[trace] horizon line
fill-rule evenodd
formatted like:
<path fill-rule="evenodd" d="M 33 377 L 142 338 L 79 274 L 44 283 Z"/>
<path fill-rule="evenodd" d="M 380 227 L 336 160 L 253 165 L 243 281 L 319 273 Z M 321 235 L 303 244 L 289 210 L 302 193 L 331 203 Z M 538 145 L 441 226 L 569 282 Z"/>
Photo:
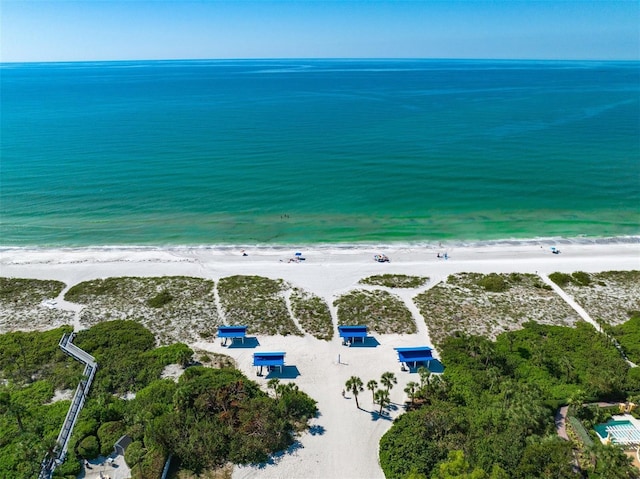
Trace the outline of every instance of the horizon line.
<path fill-rule="evenodd" d="M 229 61 L 233 62 L 252 61 L 357 61 L 394 61 L 398 62 L 409 61 L 442 61 L 515 62 L 612 62 L 639 63 L 640 59 L 610 59 L 588 58 L 568 58 L 564 59 L 544 58 L 479 58 L 457 57 L 232 57 L 226 57 L 215 58 L 163 58 L 115 59 L 37 60 L 24 60 L 4 61 L 0 60 L 0 65 L 17 64 L 69 63 L 105 63 L 128 62 L 176 62 L 180 61 L 191 62 L 216 62 Z"/>

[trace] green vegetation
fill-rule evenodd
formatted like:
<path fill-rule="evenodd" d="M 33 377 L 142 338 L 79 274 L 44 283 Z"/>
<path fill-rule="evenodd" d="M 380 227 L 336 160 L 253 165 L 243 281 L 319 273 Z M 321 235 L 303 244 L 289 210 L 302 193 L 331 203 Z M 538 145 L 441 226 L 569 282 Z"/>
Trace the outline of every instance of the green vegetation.
<path fill-rule="evenodd" d="M 421 380 L 425 386 L 419 407 L 399 417 L 380 442 L 380 463 L 387 478 L 421 477 L 425 478 L 464 477 L 525 479 L 543 477 L 572 478 L 573 447 L 588 447 L 561 440 L 556 436 L 553 419 L 556 406 L 584 395 L 578 402 L 603 399 L 616 400 L 626 398 L 637 384 L 630 380 L 632 371 L 609 340 L 595 331 L 589 324 L 580 323 L 574 328 L 543 325 L 530 322 L 521 330 L 500 334 L 495 342 L 479 336 L 456 335 L 445 338 L 440 349 L 442 360 L 447 367 L 441 380 L 435 381 L 425 376 Z M 614 477 L 628 477 L 629 466 L 619 448 L 600 449 L 597 443 L 593 450 L 586 450 L 591 459 L 583 464 L 585 476 L 594 479 Z M 413 396 L 420 386 L 415 382 L 406 388 Z"/>
<path fill-rule="evenodd" d="M 40 463 L 49 449 L 54 444 L 69 407 L 69 401 L 61 401 L 51 404 L 47 404 L 53 395 L 53 387 L 46 381 L 37 381 L 26 385 L 18 386 L 11 383 L 7 386 L 0 385 L 0 476 L 15 479 L 31 479 L 38 476 Z M 74 473 L 80 472 L 78 466 Z"/>
<path fill-rule="evenodd" d="M 357 409 L 361 409 L 360 408 L 358 400 L 359 393 L 364 391 L 363 381 L 357 376 L 352 376 L 346 381 L 345 386 L 346 390 L 350 392 L 354 396 Z"/>
<path fill-rule="evenodd" d="M 624 352 L 631 361 L 637 364 L 640 364 L 640 311 L 634 311 L 630 319 L 626 322 L 617 326 L 605 328 L 608 334 L 612 335 L 618 342 Z"/>
<path fill-rule="evenodd" d="M 242 324 L 248 326 L 248 332 L 254 334 L 277 335 L 303 335 L 293 321 L 288 310 L 283 295 L 287 285 L 282 281 L 259 276 L 247 276 L 237 275 L 220 279 L 218 286 L 218 291 L 227 324 Z"/>
<path fill-rule="evenodd" d="M 70 323 L 73 317 L 73 313 L 57 309 L 49 308 L 42 304 L 44 300 L 50 300 L 57 297 L 65 287 L 64 283 L 57 281 L 0 277 L 0 333 L 17 330 L 37 329 L 50 329 Z"/>
<path fill-rule="evenodd" d="M 57 297 L 65 287 L 64 283 L 57 281 L 0 277 L 0 300 L 3 305 L 13 303 L 22 306 L 36 306 L 44 300 Z"/>
<path fill-rule="evenodd" d="M 593 319 L 605 324 L 617 325 L 627 321 L 634 311 L 640 311 L 640 270 L 632 271 L 614 271 L 595 273 L 576 272 L 571 275 L 569 280 L 561 284 L 554 279 L 568 294 L 572 295 L 575 299 Z M 553 273 L 550 278 L 558 278 L 561 273 Z"/>
<path fill-rule="evenodd" d="M 429 329 L 430 336 L 436 345 L 440 345 L 446 337 L 459 332 L 494 338 L 502 332 L 520 329 L 526 321 L 536 321 L 544 324 L 572 326 L 581 320 L 576 312 L 569 306 L 535 275 L 514 273 L 510 274 L 497 274 L 461 273 L 449 276 L 447 280 L 416 296 L 414 300 L 426 322 Z"/>
<path fill-rule="evenodd" d="M 382 275 L 375 275 L 360 280 L 361 285 L 362 284 L 377 286 L 382 286 L 390 288 L 417 288 L 423 286 L 429 281 L 428 277 L 413 276 L 401 274 L 384 274 Z"/>
<path fill-rule="evenodd" d="M 378 381 L 371 379 L 366 384 L 366 389 L 372 392 L 372 400 L 374 404 L 378 404 L 380 407 L 378 414 L 383 415 L 383 410 L 390 402 L 390 391 L 397 382 L 397 379 L 394 373 L 390 372 L 386 372 L 381 375 L 380 383 L 385 389 L 378 389 Z M 360 393 L 364 391 L 364 384 L 361 378 L 352 375 L 345 383 L 345 389 L 354 397 L 357 409 L 360 409 L 358 397 Z M 343 397 L 345 393 L 343 389 Z"/>
<path fill-rule="evenodd" d="M 175 363 L 182 364 L 188 363 L 193 353 L 186 345 L 178 343 L 173 345 L 155 348 L 155 341 L 152 333 L 137 322 L 120 320 L 100 323 L 87 330 L 80 331 L 74 343 L 94 356 L 99 366 L 92 388 L 96 392 L 104 392 L 122 395 L 131 392 L 135 392 L 144 387 L 151 381 L 157 379 L 166 365 Z"/>
<path fill-rule="evenodd" d="M 178 341 L 194 341 L 204 338 L 213 337 L 215 331 L 220 322 L 215 302 L 213 281 L 198 278 L 182 277 L 122 277 L 91 280 L 74 285 L 65 295 L 65 300 L 87 305 L 81 312 L 81 323 L 88 325 L 93 325 L 106 320 L 133 320 L 139 322 L 152 331 L 160 344 L 167 344 Z"/>
<path fill-rule="evenodd" d="M 297 288 L 294 288 L 290 297 L 291 308 L 293 313 L 304 330 L 308 333 L 319 339 L 326 340 L 331 340 L 334 334 L 334 328 L 330 312 L 327 304 L 322 298 Z"/>
<path fill-rule="evenodd" d="M 414 334 L 417 330 L 415 322 L 410 312 L 400 298 L 386 291 L 380 290 L 371 291 L 365 290 L 356 290 L 343 295 L 334 301 L 334 305 L 338 308 L 338 325 L 367 325 L 371 331 L 383 334 L 399 333 L 404 334 Z"/>
<path fill-rule="evenodd" d="M 494 292 L 503 292 L 509 289 L 509 284 L 503 275 L 498 274 L 494 273 L 487 274 L 489 275 L 484 275 L 477 280 L 477 284 L 483 288 L 487 291 Z"/>
<path fill-rule="evenodd" d="M 548 277 L 555 283 L 559 286 L 562 287 L 573 282 L 571 274 L 555 272 L 551 273 Z"/>
<path fill-rule="evenodd" d="M 155 381 L 137 395 L 131 405 L 132 412 L 140 418 L 136 423 L 140 434 L 133 439 L 140 440 L 145 451 L 160 449 L 164 454 L 173 453 L 183 468 L 198 473 L 206 469 L 220 466 L 229 461 L 240 464 L 265 462 L 272 453 L 286 448 L 292 443 L 295 432 L 306 427 L 307 420 L 317 413 L 315 402 L 303 393 L 293 384 L 280 385 L 278 399 L 271 398 L 237 370 L 227 369 L 216 370 L 199 367 L 186 369 L 177 384 L 170 380 Z"/>
<path fill-rule="evenodd" d="M 75 478 L 80 471 L 80 459 L 110 453 L 116 440 L 125 433 L 134 439 L 125 455 L 135 479 L 158 478 L 168 454 L 172 453 L 180 469 L 197 473 L 230 462 L 243 464 L 264 461 L 272 454 L 291 445 L 296 433 L 306 427 L 308 419 L 317 413 L 316 403 L 293 384 L 280 385 L 276 399 L 271 398 L 237 370 L 188 367 L 178 381 L 159 379 L 166 364 L 191 362 L 192 351 L 181 343 L 155 349 L 153 335 L 138 323 L 131 321 L 104 322 L 78 333 L 75 343 L 97 358 L 99 366 L 91 392 L 72 435 L 67 460 L 56 470 L 55 477 Z M 54 386 L 75 387 L 82 371 L 79 364 L 59 351 L 58 342 L 66 328 L 42 333 L 11 333 L 0 336 L 0 379 L 8 380 L 8 385 L 0 385 L 0 471 L 13 479 L 37 477 L 41 460 L 54 443 L 69 406 L 68 399 L 49 404 L 54 394 Z M 125 400 L 117 396 L 132 391 L 136 392 L 134 399 Z"/>
<path fill-rule="evenodd" d="M 163 290 L 155 296 L 147 300 L 146 305 L 153 308 L 158 308 L 162 307 L 172 301 L 173 297 L 169 291 Z"/>
<path fill-rule="evenodd" d="M 549 275 L 550 279 L 559 286 L 562 287 L 571 284 L 578 286 L 589 286 L 591 283 L 591 279 L 589 274 L 584 272 L 579 271 L 571 274 L 562 273 L 556 272 Z"/>
<path fill-rule="evenodd" d="M 78 379 L 82 371 L 80 364 L 72 361 L 60 350 L 58 344 L 63 334 L 72 331 L 71 327 L 67 326 L 43 332 L 14 332 L 0 335 L 0 379 L 5 379 L 18 386 L 25 386 L 37 381 L 43 380 L 52 385 L 53 388 L 59 389 L 76 388 Z"/>

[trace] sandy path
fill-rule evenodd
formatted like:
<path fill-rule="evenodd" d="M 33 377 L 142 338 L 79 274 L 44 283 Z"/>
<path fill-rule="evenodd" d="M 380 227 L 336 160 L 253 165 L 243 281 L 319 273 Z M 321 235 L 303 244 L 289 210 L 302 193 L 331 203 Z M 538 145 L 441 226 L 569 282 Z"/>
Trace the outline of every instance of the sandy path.
<path fill-rule="evenodd" d="M 598 331 L 602 332 L 602 327 L 594 320 L 590 316 L 574 299 L 574 298 L 565 292 L 561 287 L 556 284 L 546 275 L 540 275 L 541 279 L 553 289 L 555 293 L 559 295 L 572 309 L 574 309 L 583 320 L 589 323 Z"/>
<path fill-rule="evenodd" d="M 258 377 L 252 363 L 253 351 L 286 351 L 285 364 L 295 367 L 300 376 L 290 379 L 282 379 L 283 382 L 294 381 L 303 390 L 318 401 L 320 415 L 311 422 L 311 431 L 300 438 L 300 443 L 273 464 L 262 467 L 249 467 L 235 468 L 234 477 L 239 478 L 263 477 L 268 478 L 323 478 L 327 477 L 354 478 L 384 478 L 377 460 L 378 440 L 388 429 L 392 419 L 403 411 L 402 404 L 407 399 L 403 390 L 407 382 L 416 379 L 414 374 L 401 372 L 394 347 L 427 344 L 419 335 L 380 335 L 375 337 L 380 344 L 376 348 L 343 346 L 338 338 L 328 342 L 308 337 L 259 337 L 260 346 L 256 349 L 230 348 L 222 347 L 220 342 L 195 344 L 199 348 L 232 356 L 243 372 L 266 388 L 267 377 Z M 361 409 L 356 408 L 355 401 L 348 392 L 342 397 L 345 382 L 352 374 L 360 377 L 365 385 L 371 378 L 379 381 L 381 374 L 387 371 L 395 372 L 398 383 L 391 391 L 392 405 L 383 417 L 378 416 L 379 407 L 372 404 L 371 392 L 365 389 L 358 397 Z"/>

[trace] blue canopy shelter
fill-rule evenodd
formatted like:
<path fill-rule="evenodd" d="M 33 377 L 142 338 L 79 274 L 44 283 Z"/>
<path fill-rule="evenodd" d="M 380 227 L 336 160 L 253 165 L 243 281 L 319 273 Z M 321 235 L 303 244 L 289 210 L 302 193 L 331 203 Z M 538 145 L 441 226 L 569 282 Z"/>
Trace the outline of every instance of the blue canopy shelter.
<path fill-rule="evenodd" d="M 343 343 L 350 344 L 354 342 L 356 338 L 359 338 L 363 343 L 368 335 L 367 326 L 338 326 L 339 336 L 343 339 Z"/>
<path fill-rule="evenodd" d="M 226 345 L 227 338 L 231 338 L 231 341 L 235 340 L 233 339 L 240 338 L 244 344 L 244 339 L 246 336 L 247 330 L 247 326 L 218 326 L 218 337 L 223 338 L 224 340 L 223 345 Z"/>
<path fill-rule="evenodd" d="M 279 367 L 281 374 L 284 366 L 284 360 L 285 352 L 259 352 L 253 354 L 253 366 L 259 367 L 258 375 L 262 375 L 262 369 L 265 365 L 269 370 L 276 367 Z"/>
<path fill-rule="evenodd" d="M 427 362 L 427 366 L 433 358 L 432 353 L 432 348 L 427 346 L 423 346 L 421 347 L 393 348 L 398 352 L 398 360 L 403 364 L 401 365 L 412 363 L 414 368 L 420 363 Z"/>

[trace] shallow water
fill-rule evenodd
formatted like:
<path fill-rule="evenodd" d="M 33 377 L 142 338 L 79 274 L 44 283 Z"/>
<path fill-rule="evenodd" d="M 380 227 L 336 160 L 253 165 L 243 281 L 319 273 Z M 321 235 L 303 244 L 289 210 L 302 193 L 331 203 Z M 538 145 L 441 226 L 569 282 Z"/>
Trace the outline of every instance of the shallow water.
<path fill-rule="evenodd" d="M 468 242 L 546 237 L 584 238 L 621 237 L 640 234 L 640 63 L 632 62 L 351 61 L 196 61 L 36 64 L 3 64 L 1 79 L 2 93 L 0 191 L 1 246 L 182 245 L 437 242 Z"/>

